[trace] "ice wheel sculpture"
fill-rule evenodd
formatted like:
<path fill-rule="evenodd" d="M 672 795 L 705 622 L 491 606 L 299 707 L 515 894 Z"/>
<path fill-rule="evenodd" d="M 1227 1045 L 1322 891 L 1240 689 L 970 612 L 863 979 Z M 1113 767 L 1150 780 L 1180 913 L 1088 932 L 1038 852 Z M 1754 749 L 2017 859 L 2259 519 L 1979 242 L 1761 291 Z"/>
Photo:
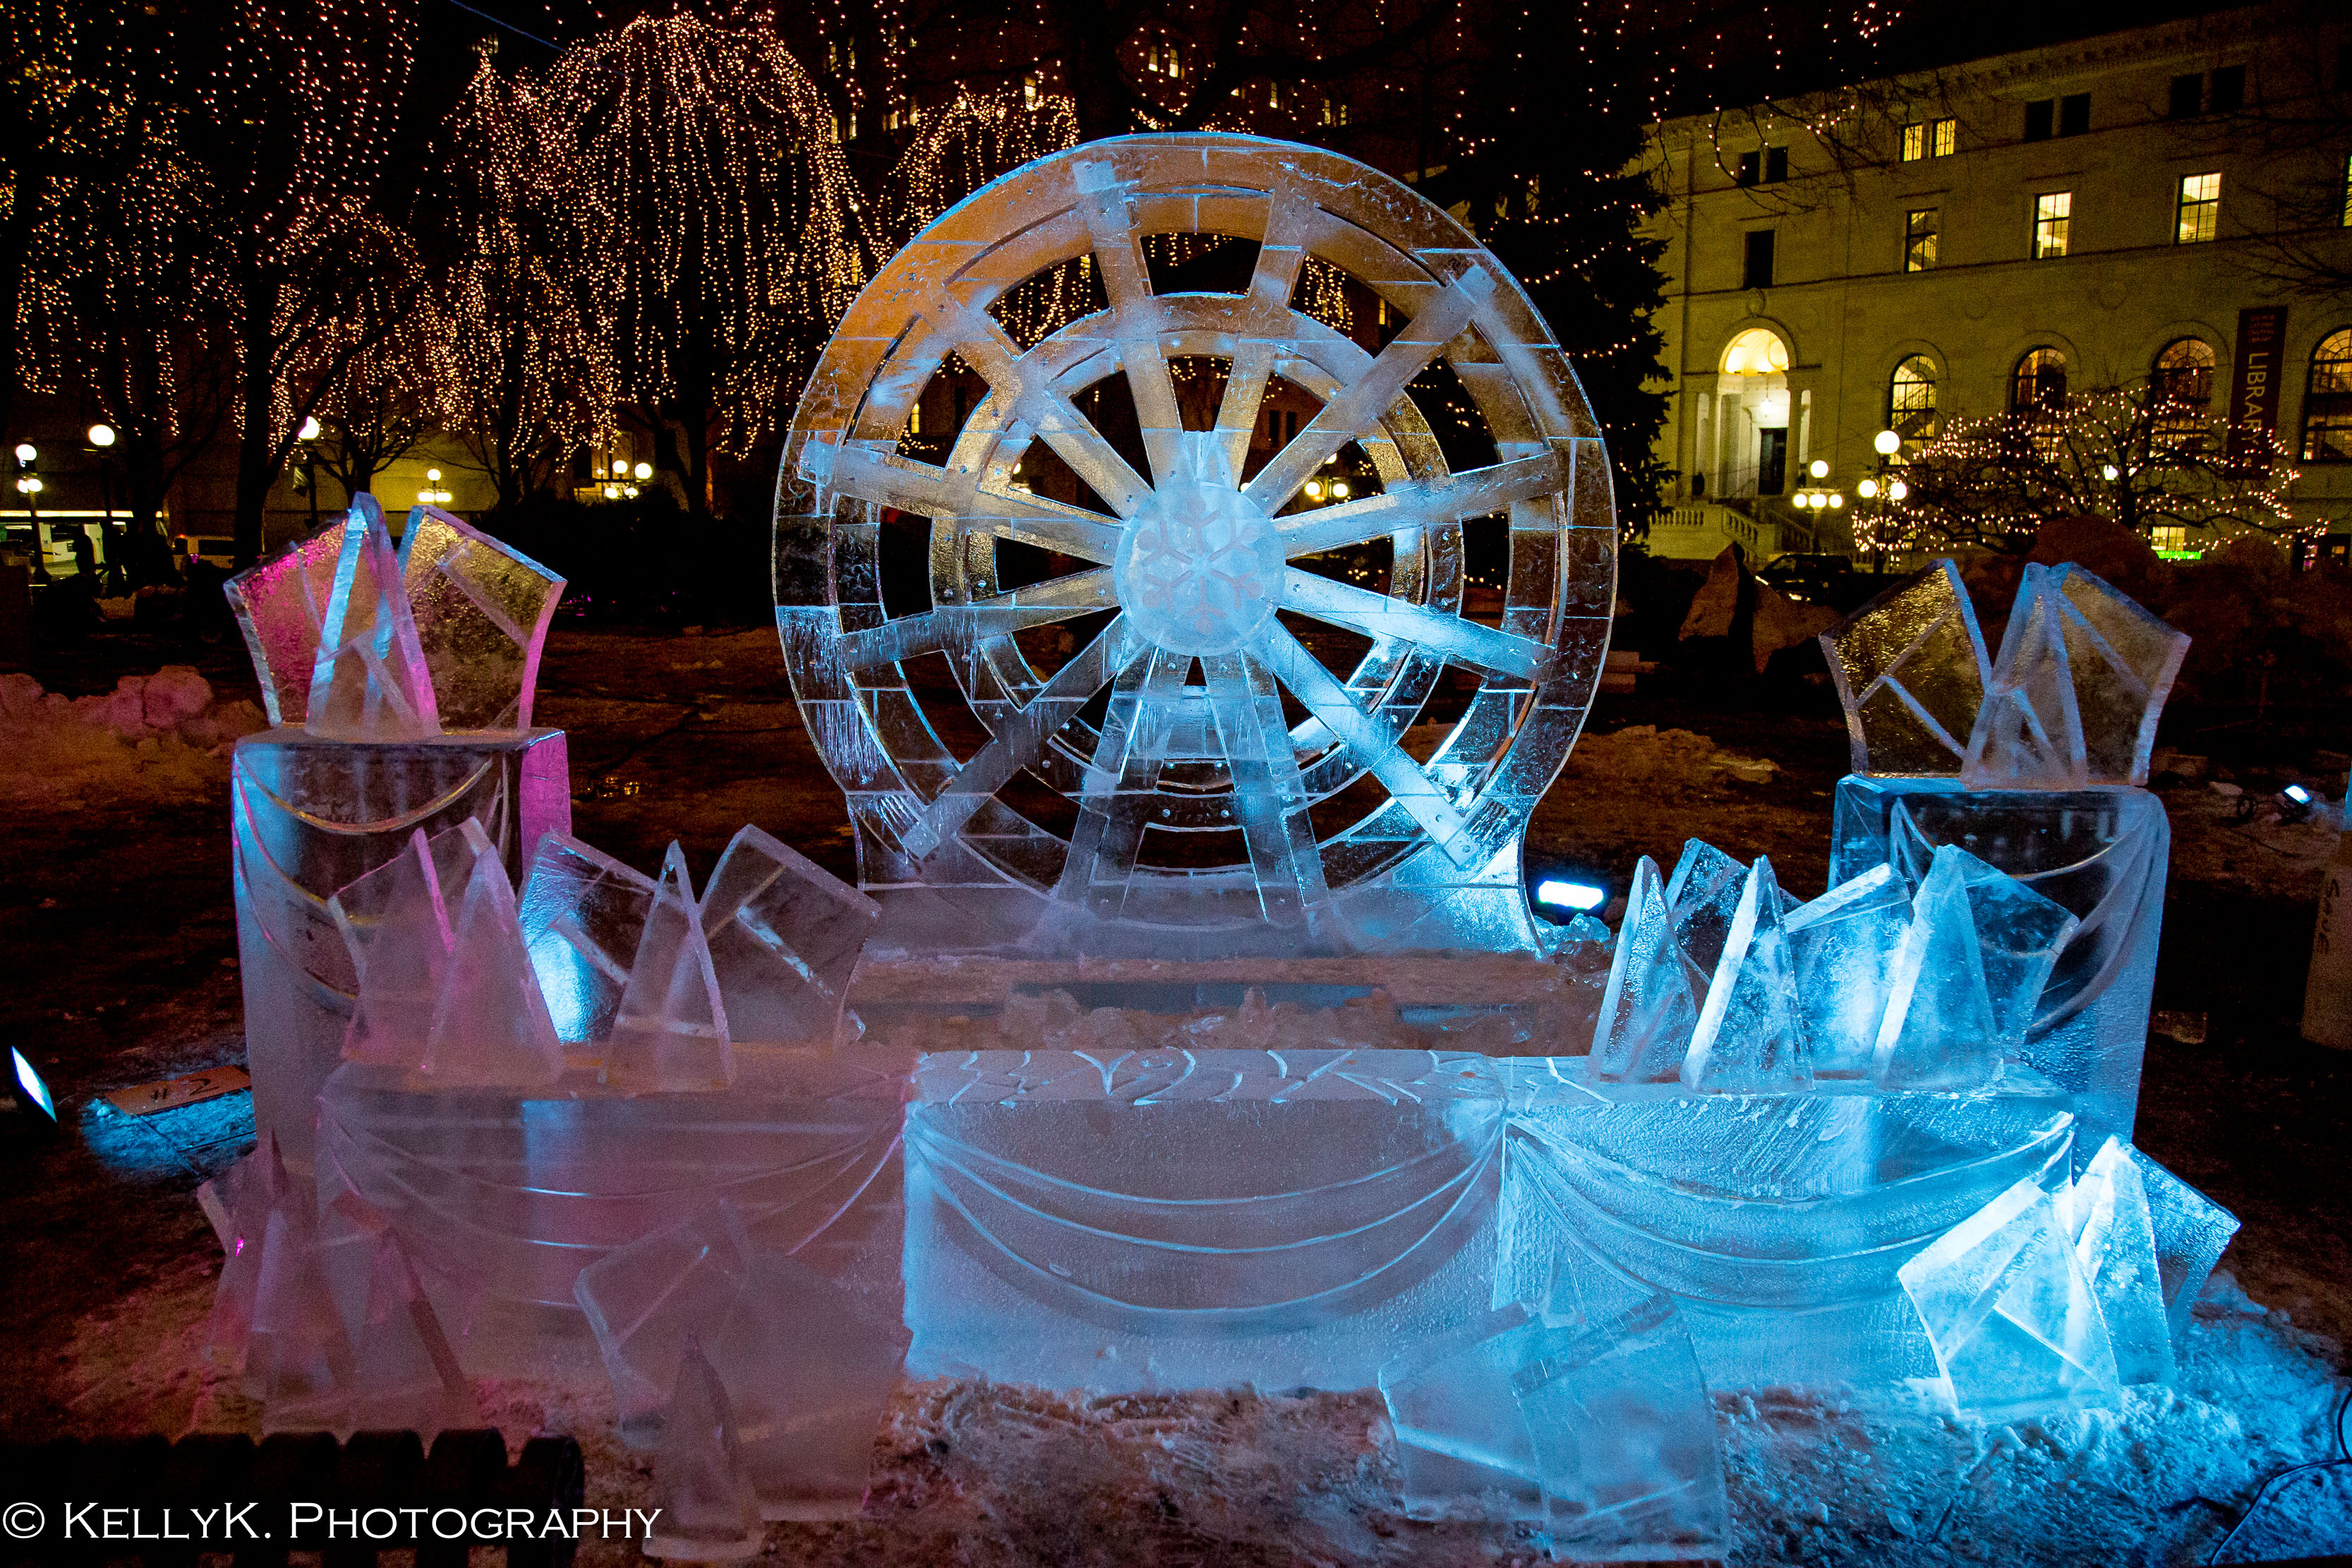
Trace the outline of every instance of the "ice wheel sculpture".
<path fill-rule="evenodd" d="M 1534 937 L 1518 868 L 1524 825 L 1571 747 L 1599 675 L 1613 606 L 1616 535 L 1605 452 L 1570 364 L 1515 280 L 1447 214 L 1375 169 L 1323 150 L 1237 135 L 1139 136 L 1086 144 L 1013 171 L 937 219 L 865 287 L 811 377 L 783 455 L 776 535 L 777 609 L 788 667 L 809 732 L 850 800 L 863 885 L 884 900 L 916 892 L 951 947 L 1029 940 L 1069 951 L 1158 954 L 1525 947 Z M 1240 292 L 1155 288 L 1146 242 L 1162 235 L 1216 237 L 1256 251 Z M 1375 353 L 1296 302 L 1309 258 L 1360 283 L 1389 324 Z M 1007 326 L 1022 300 L 1076 279 L 1092 304 L 1025 347 Z M 942 368 L 986 390 L 949 432 L 909 432 L 910 416 Z M 1498 618 L 1468 613 L 1465 542 L 1508 570 Z M 1305 492 L 1343 454 L 1369 495 L 1317 506 Z M 1449 398 L 1475 459 L 1449 465 L 1426 405 Z M 1304 423 L 1263 418 L 1272 391 L 1317 409 Z"/>

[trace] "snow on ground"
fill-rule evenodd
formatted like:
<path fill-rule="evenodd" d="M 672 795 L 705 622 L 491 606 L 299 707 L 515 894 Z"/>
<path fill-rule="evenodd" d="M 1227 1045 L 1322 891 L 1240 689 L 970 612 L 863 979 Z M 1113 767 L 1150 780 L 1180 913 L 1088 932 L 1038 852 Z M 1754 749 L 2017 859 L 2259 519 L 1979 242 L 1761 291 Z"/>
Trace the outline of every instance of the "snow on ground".
<path fill-rule="evenodd" d="M 180 796 L 215 790 L 226 779 L 226 752 L 238 737 L 266 727 L 261 710 L 249 700 L 219 701 L 211 685 L 192 667 L 172 665 L 151 675 L 123 675 L 112 693 L 73 698 L 45 690 L 29 674 L 0 674 L 0 800 L 67 805 L 86 795 Z"/>

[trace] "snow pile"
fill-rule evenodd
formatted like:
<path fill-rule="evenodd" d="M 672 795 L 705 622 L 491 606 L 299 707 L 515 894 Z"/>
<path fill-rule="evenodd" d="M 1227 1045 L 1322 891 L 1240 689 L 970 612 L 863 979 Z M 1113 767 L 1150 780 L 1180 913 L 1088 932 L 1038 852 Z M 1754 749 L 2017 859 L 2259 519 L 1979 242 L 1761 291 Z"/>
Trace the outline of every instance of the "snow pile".
<path fill-rule="evenodd" d="M 1671 786 L 1704 787 L 1724 777 L 1748 784 L 1769 783 L 1779 768 L 1768 759 L 1742 756 L 1718 748 L 1709 736 L 1680 729 L 1659 730 L 1655 725 L 1637 725 L 1607 733 L 1587 732 L 1579 739 L 1566 767 L 1570 774 Z"/>
<path fill-rule="evenodd" d="M 47 691 L 29 674 L 0 674 L 0 798 L 18 801 L 85 793 L 179 794 L 215 788 L 224 774 L 223 759 L 236 738 L 267 727 L 259 708 L 248 700 L 218 701 L 209 683 L 192 667 L 172 665 L 151 675 L 124 676 L 112 693 L 75 698 Z"/>

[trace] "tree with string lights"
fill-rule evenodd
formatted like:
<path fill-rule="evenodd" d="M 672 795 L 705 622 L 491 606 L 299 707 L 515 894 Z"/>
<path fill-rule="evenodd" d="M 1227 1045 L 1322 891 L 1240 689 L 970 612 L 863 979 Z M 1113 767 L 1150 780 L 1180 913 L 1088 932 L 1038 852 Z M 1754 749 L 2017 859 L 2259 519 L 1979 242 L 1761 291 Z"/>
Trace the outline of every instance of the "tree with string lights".
<path fill-rule="evenodd" d="M 2287 494 L 2298 476 L 2286 449 L 2272 433 L 2252 426 L 2236 428 L 2162 384 L 2144 383 L 2090 394 L 2057 396 L 2009 414 L 1978 418 L 1958 416 L 1900 469 L 1903 496 L 1860 508 L 1853 522 L 1857 548 L 1865 551 L 1985 549 L 2014 554 L 2032 551 L 2038 528 L 2052 520 L 2101 516 L 2142 535 L 2179 527 L 2184 548 L 2200 550 L 2242 533 L 2280 536 L 2294 528 Z"/>
<path fill-rule="evenodd" d="M 763 15 L 713 20 L 680 14 L 643 17 L 570 48 L 555 64 L 547 87 L 576 161 L 583 234 L 580 273 L 614 310 L 611 339 L 618 398 L 655 432 L 660 467 L 683 478 L 689 505 L 709 507 L 711 449 L 740 456 L 769 436 L 831 326 L 867 274 L 859 201 L 822 97 Z"/>
<path fill-rule="evenodd" d="M 436 329 L 431 298 L 418 303 L 421 264 L 411 256 L 394 255 L 374 277 L 363 280 L 318 340 L 318 353 L 341 359 L 341 370 L 326 386 L 316 408 L 317 436 L 308 440 L 312 455 L 310 484 L 321 470 L 335 479 L 345 496 L 373 489 L 374 478 L 418 447 L 436 427 L 439 411 L 429 391 L 431 373 L 427 349 Z M 362 345 L 355 354 L 337 354 L 345 339 L 355 339 Z"/>

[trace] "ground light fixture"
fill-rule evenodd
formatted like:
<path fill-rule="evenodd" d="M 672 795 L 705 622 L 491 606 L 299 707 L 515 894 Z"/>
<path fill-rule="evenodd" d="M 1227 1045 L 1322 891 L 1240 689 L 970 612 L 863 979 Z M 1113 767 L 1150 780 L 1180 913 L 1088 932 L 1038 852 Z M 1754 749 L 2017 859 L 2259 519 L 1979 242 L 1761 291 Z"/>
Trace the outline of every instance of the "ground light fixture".
<path fill-rule="evenodd" d="M 1588 912 L 1601 907 L 1607 898 L 1605 889 L 1589 883 L 1556 879 L 1547 879 L 1538 882 L 1535 890 L 1535 900 L 1539 904 L 1568 909 L 1580 912 Z"/>
<path fill-rule="evenodd" d="M 118 438 L 112 426 L 100 422 L 89 427 L 87 437 L 91 446 L 102 448 L 110 447 Z"/>
<path fill-rule="evenodd" d="M 1874 447 L 1881 456 L 1893 456 L 1901 447 L 1903 437 L 1895 431 L 1890 428 L 1881 430 L 1874 438 Z"/>
<path fill-rule="evenodd" d="M 54 1097 L 47 1083 L 20 1049 L 11 1047 L 10 1112 L 21 1131 L 49 1131 L 57 1125 L 58 1118 Z"/>

